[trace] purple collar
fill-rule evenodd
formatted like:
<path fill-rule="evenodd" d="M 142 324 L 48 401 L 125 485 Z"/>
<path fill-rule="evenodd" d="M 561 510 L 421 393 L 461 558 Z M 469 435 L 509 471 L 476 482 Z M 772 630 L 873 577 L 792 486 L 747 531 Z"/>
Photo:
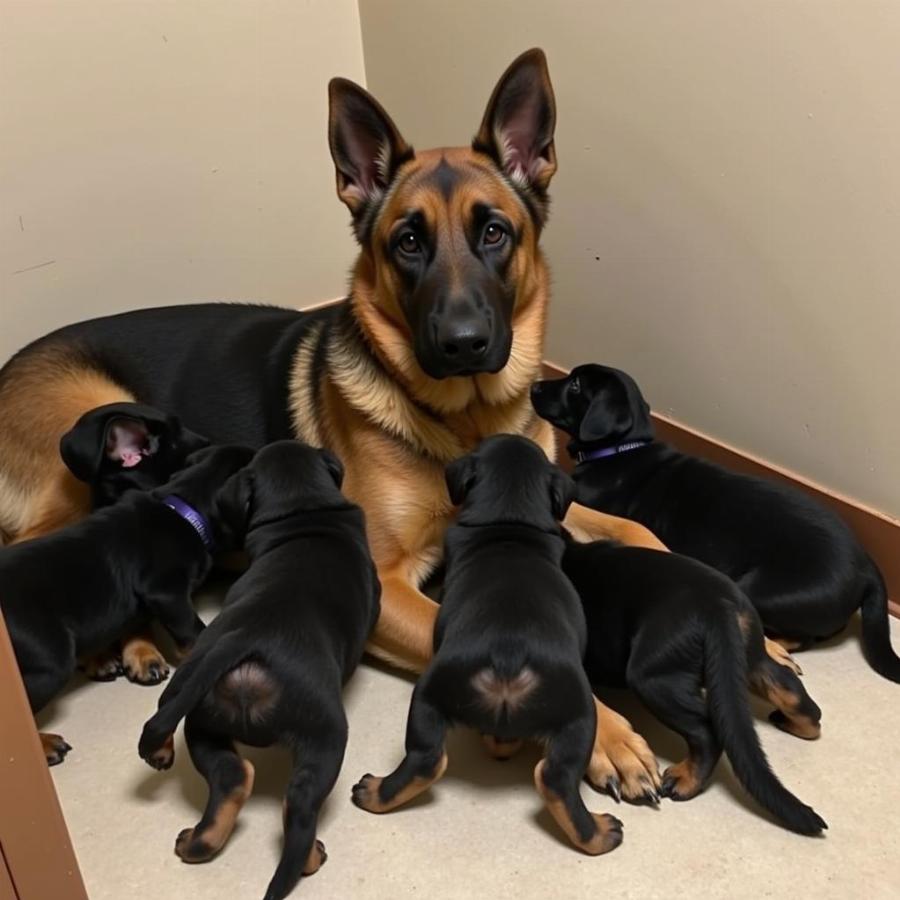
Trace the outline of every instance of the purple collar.
<path fill-rule="evenodd" d="M 203 515 L 180 498 L 174 495 L 169 495 L 162 499 L 162 503 L 177 513 L 192 526 L 199 536 L 208 552 L 212 553 L 214 549 L 214 543 L 210 526 Z"/>
<path fill-rule="evenodd" d="M 581 451 L 576 454 L 576 463 L 580 463 L 588 461 L 607 457 L 630 451 L 645 446 L 652 441 L 649 439 L 644 439 L 591 451 Z"/>

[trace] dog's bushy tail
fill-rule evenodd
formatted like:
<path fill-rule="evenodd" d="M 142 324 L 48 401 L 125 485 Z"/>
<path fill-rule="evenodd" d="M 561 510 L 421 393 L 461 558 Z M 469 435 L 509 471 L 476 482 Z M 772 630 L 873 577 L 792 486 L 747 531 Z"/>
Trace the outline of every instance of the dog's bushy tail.
<path fill-rule="evenodd" d="M 754 726 L 748 695 L 748 681 L 745 646 L 738 625 L 731 609 L 722 609 L 720 623 L 706 639 L 704 653 L 705 683 L 709 710 L 714 729 L 740 783 L 757 802 L 791 830 L 805 835 L 815 835 L 827 828 L 826 823 L 812 808 L 804 804 L 784 787 L 772 770 L 762 748 Z"/>
<path fill-rule="evenodd" d="M 891 646 L 887 590 L 882 574 L 872 559 L 867 558 L 869 572 L 861 603 L 862 639 L 864 653 L 869 664 L 878 674 L 896 683 L 900 683 L 900 659 Z"/>
<path fill-rule="evenodd" d="M 226 635 L 207 650 L 194 649 L 187 659 L 178 669 L 161 696 L 157 712 L 145 723 L 139 743 L 139 755 L 153 766 L 152 757 L 162 747 L 175 731 L 179 723 L 206 695 L 225 673 L 242 662 L 248 651 L 233 637 Z"/>

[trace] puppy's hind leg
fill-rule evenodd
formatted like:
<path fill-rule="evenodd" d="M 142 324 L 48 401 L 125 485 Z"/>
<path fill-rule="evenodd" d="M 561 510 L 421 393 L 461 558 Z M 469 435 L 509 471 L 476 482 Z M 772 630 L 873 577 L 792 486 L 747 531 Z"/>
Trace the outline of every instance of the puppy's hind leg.
<path fill-rule="evenodd" d="M 680 762 L 671 766 L 663 773 L 660 794 L 677 801 L 690 800 L 702 791 L 721 755 L 721 747 L 712 728 L 704 699 L 701 694 L 701 683 L 698 676 L 674 671 L 644 674 L 629 664 L 628 685 L 653 714 L 665 725 L 682 736 L 688 745 L 688 756 Z"/>
<path fill-rule="evenodd" d="M 548 810 L 573 844 L 587 854 L 598 855 L 615 849 L 622 841 L 622 822 L 609 814 L 594 814 L 588 811 L 581 797 L 580 785 L 592 751 L 596 726 L 594 710 L 591 703 L 590 714 L 569 723 L 552 736 L 548 744 L 546 756 L 538 762 L 534 772 L 535 786 L 542 797 Z"/>
<path fill-rule="evenodd" d="M 342 720 L 324 734 L 318 728 L 315 741 L 303 740 L 294 745 L 295 766 L 284 799 L 284 847 L 280 861 L 265 894 L 264 900 L 281 900 L 288 895 L 301 877 L 314 874 L 328 858 L 323 843 L 316 839 L 317 820 L 321 806 L 333 788 L 342 764 L 347 737 L 346 719 Z"/>
<path fill-rule="evenodd" d="M 394 772 L 382 779 L 366 773 L 352 789 L 352 800 L 355 805 L 370 812 L 381 813 L 388 812 L 406 803 L 423 792 L 443 776 L 447 765 L 447 757 L 444 746 L 448 723 L 443 713 L 427 697 L 428 673 L 418 681 L 412 697 L 407 725 L 405 758 Z"/>
<path fill-rule="evenodd" d="M 251 793 L 254 779 L 254 769 L 251 763 L 239 756 L 231 740 L 210 734 L 197 724 L 195 717 L 189 714 L 185 721 L 185 738 L 194 765 L 207 781 L 209 788 L 208 802 L 202 817 L 196 826 L 182 831 L 176 840 L 175 852 L 184 861 L 190 863 L 206 862 L 220 851 L 232 833 L 239 813 Z"/>

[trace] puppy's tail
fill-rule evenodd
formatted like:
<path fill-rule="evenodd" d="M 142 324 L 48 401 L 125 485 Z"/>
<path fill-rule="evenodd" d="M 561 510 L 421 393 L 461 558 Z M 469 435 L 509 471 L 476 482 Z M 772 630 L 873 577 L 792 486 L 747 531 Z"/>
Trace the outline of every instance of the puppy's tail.
<path fill-rule="evenodd" d="M 706 639 L 704 653 L 705 683 L 709 710 L 714 729 L 738 779 L 751 796 L 792 831 L 813 836 L 827 828 L 827 824 L 812 808 L 804 804 L 784 787 L 772 770 L 761 746 L 753 722 L 748 695 L 748 681 L 745 646 L 736 620 L 730 609 L 722 609 L 720 625 Z"/>
<path fill-rule="evenodd" d="M 207 651 L 196 648 L 178 669 L 161 696 L 157 712 L 145 723 L 139 743 L 139 755 L 154 768 L 168 768 L 171 764 L 171 755 L 159 757 L 158 753 L 170 740 L 179 723 L 206 695 L 226 672 L 241 662 L 247 651 L 235 638 L 226 635 Z"/>
<path fill-rule="evenodd" d="M 887 591 L 883 576 L 875 563 L 869 558 L 869 573 L 861 604 L 862 638 L 864 652 L 871 667 L 883 677 L 900 684 L 900 659 L 891 646 Z"/>

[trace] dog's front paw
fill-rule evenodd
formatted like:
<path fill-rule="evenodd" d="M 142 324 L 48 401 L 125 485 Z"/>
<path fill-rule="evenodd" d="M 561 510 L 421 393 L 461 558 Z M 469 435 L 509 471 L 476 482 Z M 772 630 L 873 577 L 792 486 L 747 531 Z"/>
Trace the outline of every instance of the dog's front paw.
<path fill-rule="evenodd" d="M 595 789 L 607 792 L 618 801 L 623 796 L 628 802 L 657 804 L 659 797 L 660 776 L 655 757 L 644 739 L 633 730 L 626 718 L 597 702 L 598 725 L 594 748 L 586 774 L 587 780 Z"/>
<path fill-rule="evenodd" d="M 156 646 L 148 641 L 141 639 L 132 639 L 123 646 L 122 659 L 125 674 L 129 681 L 144 685 L 152 685 L 159 684 L 169 676 L 169 667 L 164 658 Z"/>
<path fill-rule="evenodd" d="M 124 674 L 124 670 L 121 657 L 116 652 L 106 652 L 85 660 L 82 668 L 87 678 L 95 681 L 106 682 L 115 680 Z"/>

